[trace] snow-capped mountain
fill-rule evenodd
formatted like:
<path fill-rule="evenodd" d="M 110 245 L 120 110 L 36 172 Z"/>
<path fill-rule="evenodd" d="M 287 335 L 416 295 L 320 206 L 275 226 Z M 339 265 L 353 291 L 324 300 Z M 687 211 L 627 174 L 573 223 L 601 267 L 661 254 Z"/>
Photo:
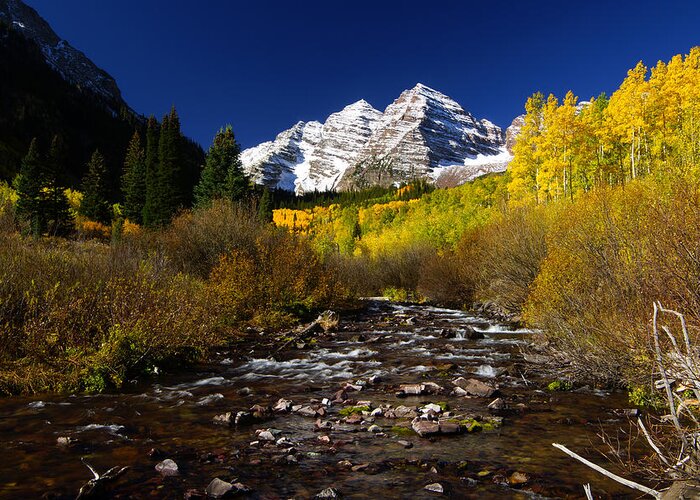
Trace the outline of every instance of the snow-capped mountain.
<path fill-rule="evenodd" d="M 457 176 L 461 183 L 488 172 L 504 171 L 512 156 L 505 146 L 505 136 L 501 129 L 487 120 L 477 120 L 450 97 L 419 83 L 414 88 L 404 91 L 382 114 L 363 100 L 349 106 L 329 117 L 323 125 L 318 122 L 300 123 L 278 135 L 275 140 L 244 151 L 242 157 L 244 168 L 258 183 L 302 193 L 315 190 L 346 189 L 360 185 L 389 184 L 423 177 L 438 182 L 442 175 Z"/>
<path fill-rule="evenodd" d="M 383 114 L 364 101 L 360 100 L 329 116 L 324 125 L 316 121 L 298 123 L 291 128 L 279 134 L 274 141 L 266 142 L 244 151 L 241 158 L 244 168 L 256 183 L 300 193 L 316 190 L 322 191 L 334 189 L 346 170 L 354 165 L 360 152 L 376 128 Z"/>
<path fill-rule="evenodd" d="M 119 89 L 113 77 L 98 67 L 83 53 L 58 36 L 47 22 L 32 8 L 19 0 L 0 0 L 0 19 L 4 21 L 27 38 L 34 41 L 39 47 L 46 61 L 51 67 L 62 75 L 64 79 L 73 84 L 92 92 L 104 100 L 105 104 L 116 113 L 123 107 L 128 107 L 123 100 Z"/>

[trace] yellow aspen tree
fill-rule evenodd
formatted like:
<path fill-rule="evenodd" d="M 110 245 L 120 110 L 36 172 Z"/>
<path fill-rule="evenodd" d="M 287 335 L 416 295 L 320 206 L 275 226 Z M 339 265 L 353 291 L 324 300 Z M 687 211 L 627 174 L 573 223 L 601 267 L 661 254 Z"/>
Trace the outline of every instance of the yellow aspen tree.
<path fill-rule="evenodd" d="M 544 96 L 539 92 L 532 95 L 527 101 L 525 106 L 526 112 L 523 125 L 518 135 L 513 149 L 514 157 L 509 166 L 512 179 L 508 185 L 508 193 L 513 201 L 521 203 L 540 203 L 538 178 L 542 163 L 537 154 L 538 144 L 542 130 L 542 116 L 544 104 Z"/>
<path fill-rule="evenodd" d="M 641 61 L 633 69 L 629 70 L 627 76 L 618 89 L 613 93 L 606 111 L 606 117 L 611 134 L 611 140 L 625 146 L 628 151 L 628 157 L 623 166 L 628 167 L 625 173 L 632 179 L 637 178 L 642 148 L 644 143 L 646 102 L 648 95 L 648 84 L 646 80 L 647 68 Z"/>

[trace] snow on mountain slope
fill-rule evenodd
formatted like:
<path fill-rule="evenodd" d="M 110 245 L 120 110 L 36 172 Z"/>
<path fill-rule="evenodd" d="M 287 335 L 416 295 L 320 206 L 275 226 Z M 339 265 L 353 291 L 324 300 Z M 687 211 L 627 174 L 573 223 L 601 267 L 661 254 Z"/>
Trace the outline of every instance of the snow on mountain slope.
<path fill-rule="evenodd" d="M 274 140 L 243 151 L 241 158 L 244 169 L 256 183 L 301 193 L 317 190 L 322 191 L 335 189 L 337 182 L 347 169 L 353 165 L 359 152 L 376 127 L 382 114 L 365 101 L 361 100 L 328 117 L 324 124 L 315 121 L 307 123 L 300 122 L 290 129 L 279 134 Z"/>
<path fill-rule="evenodd" d="M 486 173 L 504 170 L 512 157 L 505 146 L 505 135 L 499 127 L 486 120 L 477 120 L 452 99 L 442 93 L 418 83 L 413 89 L 405 90 L 382 114 L 363 99 L 328 117 L 324 125 L 313 121 L 313 134 L 303 130 L 308 125 L 301 122 L 281 134 L 274 140 L 244 151 L 242 157 L 244 168 L 258 183 L 302 193 L 317 190 L 342 189 L 379 184 L 390 184 L 420 178 L 436 181 L 447 172 L 464 182 Z"/>

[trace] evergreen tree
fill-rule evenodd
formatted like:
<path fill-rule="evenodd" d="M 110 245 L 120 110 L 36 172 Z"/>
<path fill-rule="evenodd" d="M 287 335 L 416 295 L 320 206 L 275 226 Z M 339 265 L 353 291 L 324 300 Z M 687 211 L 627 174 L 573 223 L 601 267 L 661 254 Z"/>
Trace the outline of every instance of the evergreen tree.
<path fill-rule="evenodd" d="M 149 226 L 154 226 L 158 224 L 159 216 L 158 212 L 160 187 L 159 186 L 159 166 L 158 162 L 159 150 L 159 126 L 155 117 L 151 116 L 148 121 L 146 136 L 145 177 L 145 199 L 141 219 L 144 225 Z"/>
<path fill-rule="evenodd" d="M 80 206 L 80 214 L 91 220 L 105 224 L 109 224 L 111 220 L 111 214 L 110 205 L 108 199 L 109 193 L 106 184 L 106 170 L 104 157 L 97 149 L 93 154 L 87 166 L 88 170 L 83 179 L 83 197 Z"/>
<path fill-rule="evenodd" d="M 18 196 L 16 211 L 19 216 L 30 223 L 31 232 L 36 237 L 40 236 L 43 231 L 45 223 L 45 207 L 43 203 L 43 188 L 44 174 L 41 156 L 36 137 L 31 142 L 27 154 L 22 161 L 22 165 L 19 176 L 15 179 L 15 186 Z"/>
<path fill-rule="evenodd" d="M 128 146 L 124 163 L 124 173 L 122 179 L 122 188 L 124 199 L 124 214 L 128 220 L 140 224 L 144 223 L 142 215 L 146 201 L 147 192 L 146 173 L 146 165 L 145 154 L 141 144 L 141 137 L 137 130 L 133 136 Z"/>
<path fill-rule="evenodd" d="M 272 222 L 273 218 L 273 209 L 272 196 L 270 190 L 264 186 L 262 194 L 259 200 L 258 207 L 258 216 L 260 221 L 267 223 Z"/>
<path fill-rule="evenodd" d="M 225 197 L 230 197 L 229 177 L 231 171 L 240 171 L 240 149 L 235 139 L 231 126 L 230 125 L 218 131 L 208 151 L 200 179 L 194 190 L 195 204 L 200 207 L 210 204 L 212 200 Z"/>
<path fill-rule="evenodd" d="M 230 165 L 227 175 L 226 188 L 226 196 L 233 201 L 243 200 L 250 192 L 251 186 L 248 178 L 243 171 L 241 162 L 238 160 Z"/>
<path fill-rule="evenodd" d="M 182 141 L 180 129 L 180 122 L 174 105 L 170 113 L 163 118 L 159 142 L 159 189 L 158 224 L 166 224 L 179 209 L 187 205 L 188 199 L 184 171 L 184 164 L 181 145 Z"/>
<path fill-rule="evenodd" d="M 43 191 L 47 226 L 48 233 L 52 235 L 64 235 L 70 230 L 70 219 L 71 219 L 68 200 L 65 191 L 66 187 L 65 176 L 67 160 L 65 144 L 59 135 L 55 135 L 52 141 L 46 163 L 45 174 L 45 187 Z"/>

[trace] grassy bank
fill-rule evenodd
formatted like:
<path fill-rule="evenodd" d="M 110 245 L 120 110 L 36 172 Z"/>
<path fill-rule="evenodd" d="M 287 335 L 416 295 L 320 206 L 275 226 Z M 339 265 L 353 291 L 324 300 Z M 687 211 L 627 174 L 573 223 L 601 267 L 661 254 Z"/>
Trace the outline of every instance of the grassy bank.
<path fill-rule="evenodd" d="M 121 386 L 127 379 L 165 367 L 201 360 L 211 348 L 233 343 L 246 326 L 269 331 L 288 327 L 319 309 L 341 306 L 352 294 L 339 281 L 329 262 L 321 259 L 303 239 L 258 221 L 255 212 L 244 206 L 218 201 L 209 209 L 182 213 L 168 228 L 157 231 L 134 231 L 109 244 L 93 240 L 35 239 L 20 236 L 8 222 L 0 236 L 0 316 L 2 349 L 0 353 L 0 394 L 10 394 L 49 391 L 100 391 Z"/>

